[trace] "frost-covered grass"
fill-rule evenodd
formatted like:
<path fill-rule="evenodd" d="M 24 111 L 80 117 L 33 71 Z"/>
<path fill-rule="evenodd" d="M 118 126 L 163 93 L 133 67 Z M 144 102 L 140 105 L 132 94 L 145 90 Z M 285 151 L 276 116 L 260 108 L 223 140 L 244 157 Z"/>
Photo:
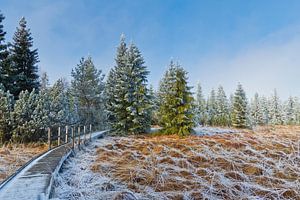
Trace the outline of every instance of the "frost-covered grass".
<path fill-rule="evenodd" d="M 139 136 L 106 138 L 98 141 L 95 148 L 89 148 L 79 153 L 65 164 L 64 169 L 57 179 L 55 192 L 56 196 L 62 199 L 127 199 L 150 199 L 271 199 L 300 199 L 300 127 L 288 127 L 264 127 L 251 131 L 230 132 L 226 133 L 222 132 L 213 135 L 209 134 L 204 136 L 192 136 L 181 138 L 174 136 Z"/>
<path fill-rule="evenodd" d="M 230 129 L 228 128 L 212 127 L 204 127 L 201 126 L 194 128 L 194 131 L 196 135 L 201 136 L 210 135 L 221 134 L 236 133 L 239 131 L 237 130 Z"/>
<path fill-rule="evenodd" d="M 35 156 L 47 150 L 47 145 L 43 144 L 9 144 L 0 147 L 0 182 L 1 182 L 10 175 L 12 174 L 19 168 Z"/>

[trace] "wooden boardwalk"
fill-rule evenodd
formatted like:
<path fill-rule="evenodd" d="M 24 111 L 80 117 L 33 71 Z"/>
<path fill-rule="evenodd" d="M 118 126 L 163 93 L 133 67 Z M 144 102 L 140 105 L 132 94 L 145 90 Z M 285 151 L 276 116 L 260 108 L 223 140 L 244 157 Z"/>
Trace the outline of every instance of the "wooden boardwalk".
<path fill-rule="evenodd" d="M 24 199 L 29 200 L 48 199 L 51 192 L 53 181 L 53 175 L 55 175 L 61 167 L 62 164 L 72 151 L 70 143 L 52 149 L 41 156 L 34 160 L 22 170 L 12 179 L 4 185 L 0 191 L 0 200 L 20 200 Z M 101 137 L 105 131 L 101 132 L 93 133 L 92 138 Z"/>

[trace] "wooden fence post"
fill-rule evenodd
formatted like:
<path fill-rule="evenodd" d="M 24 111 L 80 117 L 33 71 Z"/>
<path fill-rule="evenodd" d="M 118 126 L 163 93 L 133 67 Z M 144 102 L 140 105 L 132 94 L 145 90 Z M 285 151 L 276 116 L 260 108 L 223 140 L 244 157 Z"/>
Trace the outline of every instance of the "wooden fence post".
<path fill-rule="evenodd" d="M 48 143 L 49 151 L 51 148 L 51 130 L 49 126 L 48 128 Z"/>
<path fill-rule="evenodd" d="M 68 143 L 68 126 L 66 126 L 65 129 L 66 129 L 65 142 L 66 143 Z"/>
<path fill-rule="evenodd" d="M 58 128 L 58 147 L 60 145 L 61 141 L 61 130 L 59 126 Z"/>
<path fill-rule="evenodd" d="M 84 124 L 84 141 L 86 141 L 86 126 Z"/>
<path fill-rule="evenodd" d="M 75 145 L 75 140 L 74 127 L 71 128 L 72 138 L 72 149 L 74 149 Z"/>
<path fill-rule="evenodd" d="M 92 138 L 92 127 L 91 123 L 89 129 L 90 129 L 89 133 L 90 131 L 90 142 Z"/>
<path fill-rule="evenodd" d="M 80 134 L 80 126 L 78 126 L 78 147 L 80 150 L 80 141 L 81 143 L 80 139 L 81 135 Z"/>

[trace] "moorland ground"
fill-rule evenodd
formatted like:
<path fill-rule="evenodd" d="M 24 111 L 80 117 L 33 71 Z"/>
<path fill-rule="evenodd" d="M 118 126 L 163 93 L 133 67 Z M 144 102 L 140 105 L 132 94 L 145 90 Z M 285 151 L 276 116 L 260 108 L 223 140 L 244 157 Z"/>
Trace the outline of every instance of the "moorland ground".
<path fill-rule="evenodd" d="M 118 137 L 108 137 L 94 144 L 94 148 L 80 154 L 70 160 L 65 164 L 64 169 L 56 183 L 57 197 L 64 198 L 74 197 L 79 198 L 124 199 L 125 195 L 130 199 L 201 199 L 205 198 L 212 199 L 234 199 L 238 197 L 245 199 L 261 198 L 272 199 L 300 199 L 300 126 L 277 126 L 275 127 L 261 127 L 254 130 L 240 130 L 234 133 L 220 133 L 210 136 L 190 136 L 181 138 L 177 136 L 140 136 Z"/>
<path fill-rule="evenodd" d="M 35 156 L 47 150 L 48 146 L 44 144 L 8 144 L 0 147 L 0 182 L 1 182 L 6 178 L 12 174 L 19 168 Z"/>

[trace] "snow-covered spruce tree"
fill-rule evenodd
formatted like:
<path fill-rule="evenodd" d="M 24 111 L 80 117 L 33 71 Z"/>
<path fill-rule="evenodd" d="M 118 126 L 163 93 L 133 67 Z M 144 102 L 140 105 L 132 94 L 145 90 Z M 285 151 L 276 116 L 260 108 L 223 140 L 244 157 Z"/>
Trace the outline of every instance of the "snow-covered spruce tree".
<path fill-rule="evenodd" d="M 234 97 L 235 96 L 231 93 L 229 97 L 229 112 L 231 124 L 232 125 L 233 111 Z"/>
<path fill-rule="evenodd" d="M 129 131 L 127 120 L 128 113 L 126 109 L 127 107 L 127 103 L 125 99 L 125 96 L 128 85 L 125 84 L 126 77 L 124 74 L 126 66 L 127 61 L 127 46 L 125 42 L 125 38 L 122 34 L 120 43 L 117 49 L 117 54 L 115 59 L 116 65 L 112 68 L 108 74 L 105 90 L 105 97 L 106 99 L 105 104 L 108 117 L 109 124 L 112 132 L 119 135 L 123 135 L 128 133 Z"/>
<path fill-rule="evenodd" d="M 259 100 L 261 108 L 263 119 L 263 124 L 266 125 L 270 123 L 269 105 L 269 102 L 267 98 L 263 96 L 259 98 Z"/>
<path fill-rule="evenodd" d="M 206 106 L 206 101 L 202 92 L 202 88 L 200 83 L 197 84 L 196 95 L 195 104 L 196 114 L 195 119 L 196 117 L 196 123 L 202 125 L 207 125 L 208 121 L 208 118 Z"/>
<path fill-rule="evenodd" d="M 216 118 L 217 111 L 216 100 L 216 96 L 215 91 L 216 90 L 212 89 L 209 97 L 207 101 L 207 108 L 208 118 L 208 122 L 210 126 L 214 126 L 217 125 Z"/>
<path fill-rule="evenodd" d="M 11 138 L 11 120 L 12 102 L 12 98 L 9 92 L 10 91 L 4 92 L 4 88 L 1 84 L 0 86 L 0 144 L 2 144 L 5 142 L 9 141 Z"/>
<path fill-rule="evenodd" d="M 247 125 L 247 102 L 246 95 L 243 89 L 241 84 L 239 83 L 236 91 L 234 95 L 233 107 L 232 120 L 232 125 L 237 128 L 245 128 Z"/>
<path fill-rule="evenodd" d="M 19 26 L 16 31 L 13 38 L 13 42 L 10 50 L 11 54 L 11 58 L 12 64 L 11 69 L 9 72 L 8 77 L 10 78 L 9 83 L 10 83 L 7 87 L 17 100 L 19 94 L 23 89 L 23 91 L 27 90 L 30 92 L 34 89 L 38 91 L 40 84 L 39 85 L 38 66 L 36 65 L 38 62 L 38 56 L 37 49 L 32 50 L 33 43 L 33 39 L 31 35 L 30 31 L 27 27 L 27 23 L 24 17 L 19 21 Z"/>
<path fill-rule="evenodd" d="M 72 92 L 72 88 L 68 88 L 67 90 L 68 102 L 68 108 L 69 112 L 68 125 L 76 125 L 80 123 L 79 110 L 79 105 L 78 98 L 74 96 L 73 96 Z M 104 112 L 103 109 L 102 112 Z"/>
<path fill-rule="evenodd" d="M 2 23 L 5 18 L 3 15 L 3 14 L 0 13 L 0 84 L 1 84 L 5 87 L 3 88 L 8 88 L 9 79 L 8 75 L 8 71 L 10 67 L 9 56 L 8 45 L 5 41 L 5 37 L 6 33 L 3 29 L 4 28 Z"/>
<path fill-rule="evenodd" d="M 49 91 L 50 107 L 49 119 L 50 121 L 50 126 L 56 126 L 54 127 L 68 125 L 69 115 L 70 114 L 69 109 L 69 101 L 67 93 L 67 82 L 63 79 L 61 78 L 56 81 Z"/>
<path fill-rule="evenodd" d="M 295 109 L 294 108 L 295 116 L 295 124 L 298 125 L 300 124 L 300 104 L 299 99 L 298 97 L 294 97 Z"/>
<path fill-rule="evenodd" d="M 255 93 L 254 98 L 251 103 L 250 112 L 251 122 L 252 122 L 251 124 L 255 126 L 258 125 L 262 125 L 264 124 L 263 109 L 261 105 L 260 99 L 258 93 Z"/>
<path fill-rule="evenodd" d="M 149 89 L 149 93 L 152 107 L 151 112 L 151 125 L 159 125 L 158 111 L 159 105 L 158 93 L 155 91 L 152 85 L 150 85 Z"/>
<path fill-rule="evenodd" d="M 34 111 L 37 105 L 37 95 L 35 91 L 35 89 L 34 88 L 30 94 L 27 90 L 21 92 L 18 99 L 15 103 L 13 112 L 12 113 L 12 119 L 14 127 L 12 139 L 14 140 L 12 141 L 23 142 L 28 142 L 37 140 L 38 138 L 36 134 L 36 128 L 32 122 L 31 123 Z"/>
<path fill-rule="evenodd" d="M 296 118 L 296 111 L 297 107 L 295 98 L 291 96 L 290 96 L 287 101 L 285 105 L 285 110 L 284 123 L 290 125 L 295 125 L 297 123 Z"/>
<path fill-rule="evenodd" d="M 95 67 L 91 57 L 90 56 L 86 59 L 82 58 L 76 68 L 72 70 L 71 74 L 73 79 L 71 83 L 72 89 L 72 93 L 78 103 L 78 112 L 80 123 L 88 125 L 89 124 L 93 124 L 93 126 L 97 126 L 102 129 L 106 120 L 105 118 L 106 114 L 104 112 L 104 99 L 103 95 L 105 86 L 103 81 L 104 77 L 101 70 L 99 70 Z"/>
<path fill-rule="evenodd" d="M 149 72 L 144 64 L 144 60 L 138 48 L 133 44 L 131 44 L 128 49 L 127 64 L 127 68 L 129 73 L 127 74 L 129 86 L 129 90 L 125 96 L 126 101 L 129 103 L 127 110 L 129 113 L 128 120 L 132 121 L 132 125 L 129 129 L 129 132 L 134 134 L 138 133 L 142 133 L 149 130 L 151 123 L 151 111 L 152 107 L 151 102 L 151 96 L 149 95 L 149 91 L 147 87 L 147 77 Z"/>
<path fill-rule="evenodd" d="M 159 94 L 160 102 L 159 113 L 160 123 L 162 126 L 162 133 L 167 134 L 177 134 L 181 136 L 189 135 L 194 127 L 194 122 L 193 103 L 194 99 L 190 91 L 191 87 L 188 86 L 188 81 L 187 73 L 179 64 L 175 64 L 172 60 L 170 66 L 160 83 Z"/>
<path fill-rule="evenodd" d="M 51 127 L 50 118 L 49 116 L 50 110 L 51 101 L 49 95 L 49 90 L 40 90 L 36 95 L 36 100 L 35 104 L 36 106 L 32 114 L 31 119 L 29 123 L 31 128 L 36 130 L 35 131 L 35 139 L 31 138 L 34 140 L 46 140 L 47 136 L 45 130 L 49 127 Z"/>
<path fill-rule="evenodd" d="M 228 100 L 224 91 L 223 87 L 221 86 L 220 85 L 217 92 L 216 103 L 216 118 L 215 116 L 216 125 L 221 126 L 230 126 L 231 124 L 229 109 L 229 105 Z"/>
<path fill-rule="evenodd" d="M 41 83 L 40 88 L 41 91 L 47 91 L 49 88 L 49 78 L 47 73 L 45 72 L 43 72 L 40 78 L 41 79 L 40 82 Z"/>
<path fill-rule="evenodd" d="M 275 88 L 274 91 L 274 92 L 269 102 L 269 108 L 270 124 L 275 125 L 279 125 L 283 124 L 283 112 L 281 102 L 276 90 Z"/>
<path fill-rule="evenodd" d="M 151 121 L 151 98 L 147 86 L 147 76 L 149 72 L 144 64 L 144 60 L 138 48 L 133 43 L 128 49 L 126 45 L 124 36 L 122 36 L 120 44 L 117 50 L 116 65 L 110 72 L 108 76 L 105 95 L 106 97 L 106 108 L 108 112 L 108 117 L 112 131 L 116 134 L 137 134 L 145 132 L 149 130 Z"/>

